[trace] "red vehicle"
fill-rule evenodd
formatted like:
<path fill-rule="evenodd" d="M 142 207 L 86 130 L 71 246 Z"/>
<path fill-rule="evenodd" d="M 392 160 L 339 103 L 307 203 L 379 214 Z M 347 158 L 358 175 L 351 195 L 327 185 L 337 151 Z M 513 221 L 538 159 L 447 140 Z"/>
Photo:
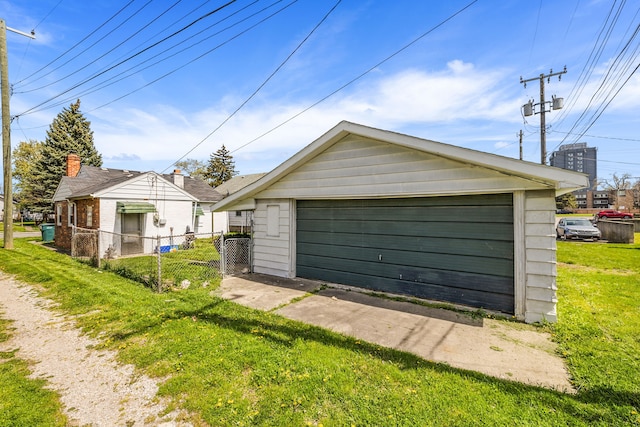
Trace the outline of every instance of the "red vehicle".
<path fill-rule="evenodd" d="M 627 213 L 614 210 L 610 209 L 606 209 L 608 210 L 603 210 L 595 214 L 596 218 L 599 219 L 606 219 L 615 218 L 626 219 L 630 219 L 634 216 L 631 213 Z"/>

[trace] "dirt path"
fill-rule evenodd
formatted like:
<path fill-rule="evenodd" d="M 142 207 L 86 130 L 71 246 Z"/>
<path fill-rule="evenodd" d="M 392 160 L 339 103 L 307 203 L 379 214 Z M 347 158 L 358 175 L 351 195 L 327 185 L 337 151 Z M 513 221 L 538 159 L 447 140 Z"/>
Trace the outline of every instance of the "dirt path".
<path fill-rule="evenodd" d="M 98 341 L 81 334 L 72 320 L 52 311 L 53 302 L 38 296 L 30 286 L 19 282 L 0 272 L 0 317 L 13 321 L 12 337 L 8 342 L 0 343 L 0 351 L 18 350 L 16 354 L 18 358 L 33 362 L 31 368 L 33 377 L 42 378 L 48 382 L 49 387 L 59 393 L 71 425 L 92 426 L 186 426 L 175 421 L 175 414 L 161 416 L 165 406 L 155 398 L 158 388 L 157 382 L 148 377 L 135 374 L 133 366 L 118 364 L 114 352 L 94 349 Z"/>

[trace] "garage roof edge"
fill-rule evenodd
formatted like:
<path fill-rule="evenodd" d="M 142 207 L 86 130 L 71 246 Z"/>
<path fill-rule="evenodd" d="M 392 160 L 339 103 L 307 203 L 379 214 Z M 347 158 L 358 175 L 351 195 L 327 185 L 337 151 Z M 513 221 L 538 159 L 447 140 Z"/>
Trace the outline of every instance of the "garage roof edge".
<path fill-rule="evenodd" d="M 346 121 L 342 121 L 264 176 L 252 184 L 222 200 L 214 205 L 214 210 L 219 211 L 235 204 L 240 200 L 253 196 L 286 175 L 290 172 L 335 144 L 350 134 L 357 135 L 425 152 L 453 160 L 489 169 L 509 175 L 516 176 L 538 182 L 556 190 L 557 196 L 566 193 L 588 186 L 588 175 L 558 168 L 510 158 L 404 134 L 370 127 Z"/>

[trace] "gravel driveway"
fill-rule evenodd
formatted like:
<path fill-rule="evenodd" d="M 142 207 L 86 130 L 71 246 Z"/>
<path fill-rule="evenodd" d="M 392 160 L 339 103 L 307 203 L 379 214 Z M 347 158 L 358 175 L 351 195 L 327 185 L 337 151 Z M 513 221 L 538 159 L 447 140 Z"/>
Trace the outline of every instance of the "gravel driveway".
<path fill-rule="evenodd" d="M 13 321 L 10 341 L 0 343 L 0 352 L 18 349 L 16 356 L 21 359 L 32 362 L 31 369 L 33 378 L 45 378 L 50 388 L 58 392 L 71 425 L 92 426 L 189 426 L 175 421 L 176 414 L 162 415 L 166 406 L 155 397 L 159 386 L 153 379 L 136 373 L 133 366 L 118 364 L 114 352 L 94 349 L 98 342 L 80 333 L 71 318 L 60 315 L 51 309 L 55 303 L 38 296 L 31 286 L 17 281 L 4 273 L 0 273 L 0 317 Z"/>

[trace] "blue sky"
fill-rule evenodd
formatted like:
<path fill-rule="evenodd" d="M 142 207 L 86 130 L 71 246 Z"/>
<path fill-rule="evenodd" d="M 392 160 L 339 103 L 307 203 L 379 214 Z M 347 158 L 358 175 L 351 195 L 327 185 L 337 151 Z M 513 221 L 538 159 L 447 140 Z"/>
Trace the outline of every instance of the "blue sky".
<path fill-rule="evenodd" d="M 223 143 L 232 153 L 241 174 L 269 171 L 338 123 L 345 120 L 514 158 L 519 157 L 518 131 L 524 131 L 524 160 L 540 162 L 539 115 L 523 118 L 520 107 L 531 99 L 539 103 L 539 85 L 536 80 L 524 86 L 519 81 L 568 67 L 561 80 L 554 76 L 546 85 L 546 98 L 564 97 L 565 109 L 547 113 L 547 152 L 562 144 L 585 142 L 598 148 L 598 174 L 601 181 L 626 172 L 640 179 L 640 72 L 633 72 L 640 62 L 640 3 L 605 0 L 478 0 L 422 1 L 342 0 L 257 0 L 217 1 L 195 0 L 40 0 L 27 2 L 0 0 L 0 15 L 8 27 L 27 32 L 35 29 L 35 41 L 8 31 L 9 78 L 13 91 L 11 103 L 13 146 L 26 139 L 44 140 L 47 128 L 62 108 L 81 98 L 81 110 L 91 122 L 96 146 L 108 168 L 167 171 L 182 157 L 206 161 Z"/>

